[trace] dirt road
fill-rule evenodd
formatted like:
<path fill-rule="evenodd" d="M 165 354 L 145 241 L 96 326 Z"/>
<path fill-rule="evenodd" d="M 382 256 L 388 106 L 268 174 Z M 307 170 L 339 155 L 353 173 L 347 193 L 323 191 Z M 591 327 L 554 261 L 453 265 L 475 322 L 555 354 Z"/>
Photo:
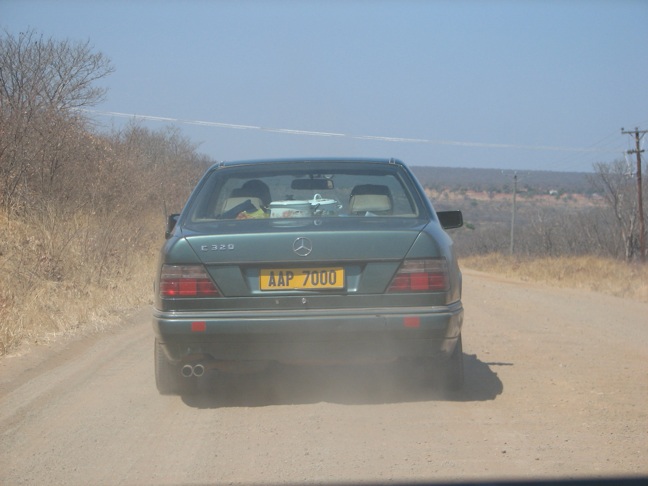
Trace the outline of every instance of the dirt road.
<path fill-rule="evenodd" d="M 148 308 L 136 313 L 118 329 L 0 360 L 0 484 L 144 484 L 389 482 L 648 475 L 648 305 L 586 292 L 560 290 L 538 285 L 509 281 L 465 270 L 464 299 L 465 308 L 464 349 L 466 388 L 457 396 L 445 396 L 410 385 L 390 369 L 358 370 L 293 370 L 222 385 L 193 398 L 158 396 L 153 379 L 153 341 Z"/>

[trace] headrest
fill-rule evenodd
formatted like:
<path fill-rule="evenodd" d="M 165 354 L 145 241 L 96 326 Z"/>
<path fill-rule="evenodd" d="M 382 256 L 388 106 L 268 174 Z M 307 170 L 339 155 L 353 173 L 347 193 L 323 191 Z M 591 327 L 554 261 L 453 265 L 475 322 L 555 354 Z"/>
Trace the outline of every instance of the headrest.
<path fill-rule="evenodd" d="M 390 198 L 385 195 L 364 194 L 360 195 L 351 196 L 350 205 L 350 213 L 369 212 L 389 212 L 392 208 Z"/>

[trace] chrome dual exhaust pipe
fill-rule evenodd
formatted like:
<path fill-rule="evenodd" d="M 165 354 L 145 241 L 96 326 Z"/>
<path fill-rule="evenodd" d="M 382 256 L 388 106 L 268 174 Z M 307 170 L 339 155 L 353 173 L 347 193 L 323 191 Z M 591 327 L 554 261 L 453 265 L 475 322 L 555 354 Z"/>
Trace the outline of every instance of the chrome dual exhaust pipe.
<path fill-rule="evenodd" d="M 189 364 L 185 364 L 181 369 L 181 373 L 183 377 L 188 378 L 193 376 L 198 377 L 204 376 L 205 368 L 203 364 L 198 363 L 194 365 Z"/>

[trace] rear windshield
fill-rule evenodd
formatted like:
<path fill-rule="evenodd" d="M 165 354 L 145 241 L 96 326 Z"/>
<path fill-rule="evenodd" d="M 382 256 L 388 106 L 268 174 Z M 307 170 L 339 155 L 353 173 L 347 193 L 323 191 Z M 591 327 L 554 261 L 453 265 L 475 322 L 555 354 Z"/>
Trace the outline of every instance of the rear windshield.
<path fill-rule="evenodd" d="M 191 222 L 272 218 L 298 218 L 389 217 L 417 218 L 421 212 L 419 195 L 407 172 L 399 166 L 389 166 L 384 164 L 318 163 L 303 162 L 299 163 L 268 163 L 256 165 L 231 166 L 214 170 L 208 176 L 192 199 L 188 215 Z"/>

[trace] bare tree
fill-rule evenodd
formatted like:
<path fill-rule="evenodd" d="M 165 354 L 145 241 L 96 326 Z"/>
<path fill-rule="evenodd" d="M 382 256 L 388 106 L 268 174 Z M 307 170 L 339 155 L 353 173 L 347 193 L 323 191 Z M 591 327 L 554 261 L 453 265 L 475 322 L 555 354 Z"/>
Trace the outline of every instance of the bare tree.
<path fill-rule="evenodd" d="M 76 109 L 95 105 L 102 100 L 106 92 L 105 88 L 97 86 L 96 82 L 113 72 L 112 64 L 103 54 L 93 52 L 89 42 L 56 41 L 38 34 L 32 29 L 14 36 L 5 30 L 0 36 L 0 192 L 2 196 L 1 205 L 10 210 L 15 203 L 40 187 L 51 185 L 60 171 L 63 160 L 60 156 L 62 146 L 72 133 L 81 130 L 84 118 Z"/>
<path fill-rule="evenodd" d="M 639 223 L 637 213 L 637 200 L 636 187 L 633 182 L 633 175 L 631 170 L 624 160 L 617 160 L 611 163 L 595 163 L 595 174 L 591 179 L 592 185 L 602 194 L 613 213 L 621 239 L 623 243 L 626 261 L 630 261 L 637 255 L 638 247 L 638 233 Z"/>
<path fill-rule="evenodd" d="M 31 29 L 14 36 L 5 31 L 0 41 L 0 95 L 12 110 L 32 111 L 44 108 L 63 110 L 95 105 L 103 99 L 107 89 L 94 85 L 98 81 L 114 71 L 109 60 L 103 54 L 93 52 L 89 42 L 56 41 L 50 38 L 46 39 Z"/>

